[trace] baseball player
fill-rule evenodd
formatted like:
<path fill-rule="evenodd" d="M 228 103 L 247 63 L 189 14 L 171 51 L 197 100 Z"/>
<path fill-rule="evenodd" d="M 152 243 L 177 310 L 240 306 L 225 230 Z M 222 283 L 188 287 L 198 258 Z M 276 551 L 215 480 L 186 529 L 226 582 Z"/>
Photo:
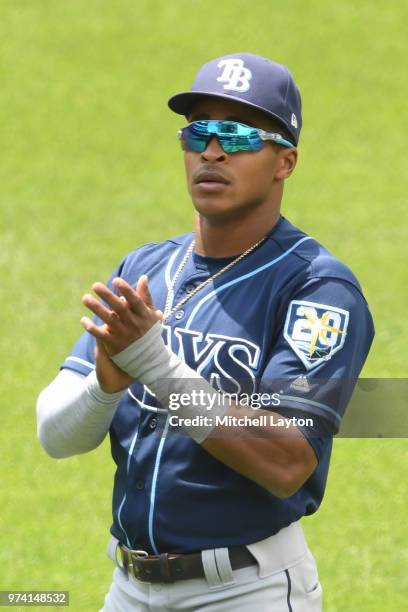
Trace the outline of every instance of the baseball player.
<path fill-rule="evenodd" d="M 94 316 L 81 319 L 85 331 L 66 359 L 56 379 L 40 395 L 37 406 L 39 439 L 50 456 L 63 457 L 92 450 L 109 434 L 116 468 L 113 493 L 113 518 L 108 553 L 116 565 L 103 610 L 173 610 L 307 612 L 321 610 L 322 592 L 313 558 L 304 539 L 299 519 L 318 510 L 324 493 L 333 439 L 374 336 L 372 318 L 354 274 L 314 239 L 299 230 L 280 214 L 284 183 L 295 169 L 302 120 L 300 93 L 287 67 L 245 52 L 214 59 L 201 67 L 190 90 L 171 97 L 169 108 L 187 119 L 177 135 L 183 148 L 187 185 L 195 210 L 194 232 L 138 248 L 125 257 L 106 284 L 96 282 L 82 301 Z"/>

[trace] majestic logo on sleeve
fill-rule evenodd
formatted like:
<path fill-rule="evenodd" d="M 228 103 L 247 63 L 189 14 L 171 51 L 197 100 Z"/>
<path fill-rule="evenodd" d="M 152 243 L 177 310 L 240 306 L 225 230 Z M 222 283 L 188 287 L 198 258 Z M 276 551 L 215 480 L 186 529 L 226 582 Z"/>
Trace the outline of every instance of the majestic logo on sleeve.
<path fill-rule="evenodd" d="M 349 318 L 349 312 L 340 308 L 301 300 L 294 300 L 290 303 L 285 323 L 284 337 L 308 370 L 312 369 L 321 363 L 328 360 L 343 347 L 346 336 Z"/>
<path fill-rule="evenodd" d="M 252 73 L 248 68 L 244 67 L 244 63 L 242 59 L 238 58 L 232 58 L 226 59 L 220 61 L 217 66 L 219 68 L 224 68 L 222 75 L 216 79 L 219 82 L 224 83 L 223 88 L 227 90 L 231 90 L 241 92 L 247 92 L 250 88 L 249 80 L 252 78 Z"/>

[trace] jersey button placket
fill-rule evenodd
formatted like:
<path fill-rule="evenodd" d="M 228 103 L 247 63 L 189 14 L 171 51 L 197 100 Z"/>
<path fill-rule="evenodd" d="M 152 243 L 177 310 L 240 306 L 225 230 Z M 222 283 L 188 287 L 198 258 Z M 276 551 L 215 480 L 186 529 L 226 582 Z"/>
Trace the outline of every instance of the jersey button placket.
<path fill-rule="evenodd" d="M 173 305 L 177 304 L 181 299 L 189 295 L 194 292 L 198 285 L 199 285 L 206 279 L 201 277 L 199 278 L 191 278 L 187 281 L 181 285 L 175 294 L 173 301 Z M 183 307 L 176 311 L 173 315 L 176 321 L 180 321 L 185 316 L 186 312 L 183 303 Z M 187 301 L 187 306 L 189 303 Z"/>

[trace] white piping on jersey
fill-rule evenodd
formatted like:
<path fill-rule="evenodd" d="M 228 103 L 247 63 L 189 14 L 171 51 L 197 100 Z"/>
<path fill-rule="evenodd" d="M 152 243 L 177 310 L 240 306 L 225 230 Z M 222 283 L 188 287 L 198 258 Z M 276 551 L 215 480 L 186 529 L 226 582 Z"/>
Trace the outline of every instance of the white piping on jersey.
<path fill-rule="evenodd" d="M 155 500 L 157 480 L 159 469 L 161 457 L 165 441 L 169 427 L 169 414 L 168 414 L 165 425 L 157 452 L 153 475 L 151 492 L 150 499 L 150 503 L 148 525 L 149 537 L 152 548 L 157 556 L 159 552 L 156 546 L 153 534 L 153 520 Z"/>
<path fill-rule="evenodd" d="M 294 396 L 281 395 L 280 398 L 282 400 L 286 400 L 291 401 L 296 403 L 305 404 L 319 408 L 323 411 L 331 413 L 339 424 L 341 421 L 341 417 L 334 409 L 327 405 L 311 400 L 305 398 L 301 398 Z"/>
<path fill-rule="evenodd" d="M 125 535 L 128 547 L 132 548 L 128 535 L 122 524 L 121 517 L 122 510 L 127 498 L 126 490 L 125 488 L 125 492 L 117 513 L 117 519 L 121 529 Z M 130 463 L 134 448 L 137 440 L 139 427 L 137 427 L 134 436 L 132 440 L 128 451 L 128 455 L 126 471 L 125 486 L 126 488 L 126 481 L 129 473 L 130 467 Z M 143 397 L 141 402 L 143 403 L 146 394 L 146 390 L 144 389 Z"/>
<path fill-rule="evenodd" d="M 72 356 L 70 356 L 66 358 L 66 361 L 73 361 L 90 368 L 93 370 L 95 369 L 95 365 L 94 364 L 83 359 L 78 357 Z"/>
<path fill-rule="evenodd" d="M 306 236 L 299 240 L 286 251 L 276 258 L 259 267 L 248 273 L 234 279 L 215 289 L 201 299 L 192 311 L 185 326 L 185 329 L 189 329 L 192 322 L 195 316 L 204 303 L 222 291 L 233 285 L 249 278 L 261 272 L 282 260 L 294 250 L 302 243 L 313 238 L 309 236 Z"/>
<path fill-rule="evenodd" d="M 148 530 L 150 543 L 153 550 L 156 555 L 159 554 L 158 550 L 156 546 L 153 534 L 153 521 L 155 501 L 157 480 L 160 462 L 163 449 L 169 426 L 169 414 L 168 414 L 165 425 L 156 455 L 155 464 L 151 488 L 150 502 L 148 524 Z M 172 307 L 174 300 L 174 290 L 171 275 L 171 269 L 174 262 L 181 249 L 181 247 L 174 252 L 174 253 L 170 258 L 165 270 L 164 276 L 168 292 L 170 292 L 171 298 L 169 301 L 169 307 Z M 164 410 L 167 414 L 169 410 Z"/>

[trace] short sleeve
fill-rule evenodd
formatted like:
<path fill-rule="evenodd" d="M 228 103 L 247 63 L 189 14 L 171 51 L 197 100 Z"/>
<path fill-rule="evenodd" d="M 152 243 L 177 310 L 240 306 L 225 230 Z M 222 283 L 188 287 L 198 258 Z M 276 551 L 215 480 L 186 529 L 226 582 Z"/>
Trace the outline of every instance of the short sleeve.
<path fill-rule="evenodd" d="M 61 369 L 70 369 L 86 376 L 93 370 L 95 369 L 95 360 L 94 356 L 95 346 L 95 340 L 89 333 L 84 332 L 75 344 L 69 355 L 66 358 L 61 366 Z"/>
<path fill-rule="evenodd" d="M 325 448 L 324 439 L 338 433 L 342 417 L 368 353 L 374 334 L 373 321 L 365 299 L 359 290 L 350 282 L 329 278 L 312 279 L 288 301 L 281 330 L 270 354 L 260 382 L 261 390 L 278 390 L 280 403 L 272 409 L 282 416 L 292 418 L 312 445 L 319 460 Z"/>

